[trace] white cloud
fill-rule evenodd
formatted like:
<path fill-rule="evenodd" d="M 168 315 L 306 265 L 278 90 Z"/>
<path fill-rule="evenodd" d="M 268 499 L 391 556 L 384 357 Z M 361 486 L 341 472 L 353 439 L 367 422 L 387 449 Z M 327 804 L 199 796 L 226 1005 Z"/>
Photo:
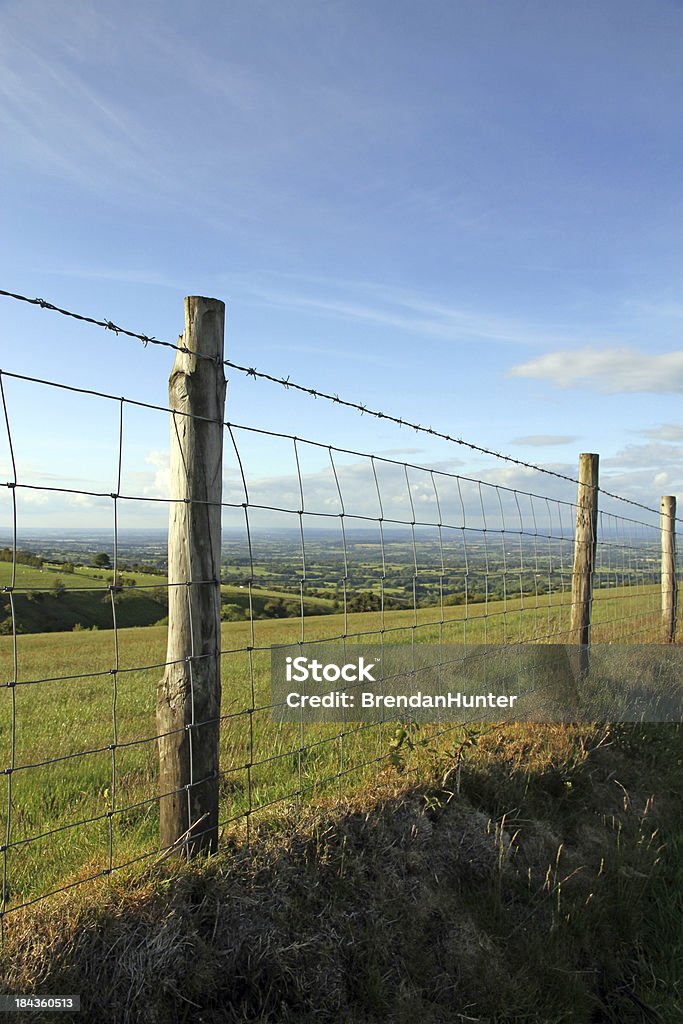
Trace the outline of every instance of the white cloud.
<path fill-rule="evenodd" d="M 658 471 L 663 466 L 683 466 L 683 446 L 664 442 L 653 441 L 640 445 L 636 444 L 628 445 L 618 451 L 616 455 L 602 460 L 602 466 L 622 468 L 651 468 Z"/>
<path fill-rule="evenodd" d="M 154 450 L 148 453 L 145 458 L 145 464 L 153 467 L 154 471 L 151 481 L 144 485 L 143 492 L 145 496 L 150 497 L 168 498 L 171 492 L 170 485 L 170 457 L 168 451 Z"/>
<path fill-rule="evenodd" d="M 538 435 L 529 435 L 514 438 L 510 443 L 517 445 L 537 446 L 540 447 L 566 444 L 574 442 L 578 439 L 576 435 L 563 435 L 542 434 Z"/>
<path fill-rule="evenodd" d="M 659 427 L 645 429 L 638 432 L 644 436 L 655 440 L 668 441 L 683 441 L 683 424 L 664 424 Z"/>
<path fill-rule="evenodd" d="M 413 520 L 424 526 L 480 530 L 486 526 L 494 530 L 504 524 L 509 530 L 530 529 L 550 524 L 555 529 L 561 526 L 569 533 L 573 530 L 571 509 L 567 503 L 575 499 L 576 485 L 559 477 L 509 463 L 498 463 L 485 469 L 473 469 L 463 476 L 453 473 L 453 460 L 436 462 L 422 468 L 376 459 L 373 467 L 368 457 L 359 456 L 334 468 L 301 474 L 305 528 L 334 528 L 343 509 L 346 529 L 372 529 L 382 516 L 386 530 L 401 524 L 405 529 Z M 249 520 L 265 528 L 269 524 L 297 526 L 301 501 L 298 476 L 292 472 L 275 475 L 251 474 L 247 458 L 245 468 L 248 482 Z M 576 472 L 575 467 L 553 463 L 553 471 L 569 475 Z M 235 513 L 226 513 L 225 520 L 239 524 L 242 508 Z M 268 509 L 280 509 L 289 514 L 270 513 Z M 240 494 L 232 500 L 240 502 Z"/>
<path fill-rule="evenodd" d="M 95 504 L 95 500 L 91 495 L 83 494 L 68 494 L 64 496 L 65 504 L 81 508 L 92 508 Z"/>
<path fill-rule="evenodd" d="M 49 498 L 47 494 L 38 490 L 27 490 L 23 488 L 17 488 L 17 501 L 19 504 L 30 505 L 44 505 L 49 502 Z"/>
<path fill-rule="evenodd" d="M 549 353 L 525 363 L 514 366 L 508 371 L 511 376 L 547 380 L 561 388 L 585 386 L 603 393 L 633 393 L 637 392 L 676 393 L 683 391 L 683 351 L 676 351 L 657 355 L 627 347 L 597 349 L 589 346 L 579 350 L 565 350 Z"/>
<path fill-rule="evenodd" d="M 394 458 L 400 460 L 404 460 L 415 455 L 425 455 L 424 449 L 420 448 L 407 447 L 405 448 L 392 448 L 379 450 L 373 453 L 377 457 L 385 458 L 389 459 Z M 461 460 L 453 460 L 451 464 L 463 465 Z"/>

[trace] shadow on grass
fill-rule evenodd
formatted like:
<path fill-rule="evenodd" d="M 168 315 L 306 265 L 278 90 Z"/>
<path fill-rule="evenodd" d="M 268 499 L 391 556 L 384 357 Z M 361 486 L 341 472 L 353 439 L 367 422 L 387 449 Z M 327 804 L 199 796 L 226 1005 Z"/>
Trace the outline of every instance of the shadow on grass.
<path fill-rule="evenodd" d="M 4 991 L 81 994 L 80 1022 L 328 1022 L 526 1022 L 530 1023 L 670 1021 L 655 1006 L 680 1006 L 680 993 L 657 989 L 665 967 L 643 955 L 645 936 L 657 947 L 653 919 L 661 896 L 662 822 L 671 825 L 682 736 L 677 727 L 622 727 L 613 730 L 519 725 L 490 730 L 446 756 L 422 752 L 421 776 L 431 782 L 414 786 L 411 772 L 392 770 L 346 802 L 251 821 L 249 848 L 241 832 L 225 836 L 221 855 L 189 866 L 165 861 L 140 874 L 114 877 L 108 885 L 80 892 L 10 920 L 4 950 Z"/>

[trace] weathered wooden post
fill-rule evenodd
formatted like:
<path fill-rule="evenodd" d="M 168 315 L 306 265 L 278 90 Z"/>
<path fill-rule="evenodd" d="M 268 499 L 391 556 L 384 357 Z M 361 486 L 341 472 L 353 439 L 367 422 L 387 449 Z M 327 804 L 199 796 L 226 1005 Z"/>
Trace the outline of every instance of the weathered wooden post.
<path fill-rule="evenodd" d="M 577 499 L 575 545 L 572 584 L 572 599 L 570 633 L 570 643 L 576 646 L 576 674 L 582 677 L 588 671 L 593 579 L 597 538 L 598 508 L 598 472 L 599 454 L 581 453 L 579 463 L 579 479 Z"/>
<path fill-rule="evenodd" d="M 674 643 L 676 629 L 677 587 L 675 556 L 675 532 L 676 500 L 675 496 L 662 496 L 660 508 L 661 545 L 662 633 L 662 643 Z"/>
<path fill-rule="evenodd" d="M 219 721 L 221 697 L 220 664 L 220 592 L 223 423 L 226 385 L 223 366 L 225 305 L 221 300 L 193 296 L 185 298 L 185 329 L 178 344 L 188 351 L 178 351 L 169 381 L 169 403 L 171 411 L 170 471 L 171 475 L 168 546 L 169 613 L 166 670 L 157 692 L 157 715 L 160 799 L 160 842 L 163 850 L 176 846 L 180 855 L 188 858 L 217 848 L 218 824 Z"/>

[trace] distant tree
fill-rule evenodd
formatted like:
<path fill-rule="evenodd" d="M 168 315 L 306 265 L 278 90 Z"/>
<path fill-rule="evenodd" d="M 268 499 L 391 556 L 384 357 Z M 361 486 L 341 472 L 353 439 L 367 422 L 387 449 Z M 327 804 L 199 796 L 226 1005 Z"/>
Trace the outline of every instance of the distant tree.
<path fill-rule="evenodd" d="M 276 599 L 266 602 L 263 607 L 264 616 L 270 618 L 278 618 L 287 617 L 287 612 L 283 598 L 276 598 Z"/>
<path fill-rule="evenodd" d="M 286 601 L 281 598 L 276 598 L 265 603 L 263 607 L 261 617 L 266 618 L 286 618 L 299 616 L 301 612 L 300 602 L 294 600 Z M 245 609 L 245 611 L 244 617 L 249 617 Z"/>
<path fill-rule="evenodd" d="M 148 591 L 149 596 L 155 601 L 167 609 L 168 606 L 168 590 L 164 587 L 154 587 Z"/>
<path fill-rule="evenodd" d="M 108 554 L 104 552 L 100 552 L 94 556 L 93 561 L 93 565 L 97 567 L 105 568 L 109 568 L 111 564 L 110 558 Z"/>
<path fill-rule="evenodd" d="M 374 593 L 367 591 L 362 591 L 357 594 L 352 595 L 347 601 L 347 609 L 350 611 L 376 611 L 381 609 L 382 602 L 380 596 Z"/>
<path fill-rule="evenodd" d="M 52 589 L 55 597 L 61 597 L 65 591 L 66 588 L 61 578 L 57 577 L 54 582 Z"/>
<path fill-rule="evenodd" d="M 29 565 L 37 568 L 41 568 L 43 564 L 43 560 L 41 557 L 28 552 L 17 549 L 16 554 L 16 562 L 20 564 Z M 7 562 L 14 562 L 15 558 L 14 549 L 10 547 L 4 547 L 0 549 L 0 561 Z"/>
<path fill-rule="evenodd" d="M 225 603 L 221 609 L 221 617 L 222 621 L 243 621 L 246 617 L 245 610 L 239 605 L 231 603 Z"/>

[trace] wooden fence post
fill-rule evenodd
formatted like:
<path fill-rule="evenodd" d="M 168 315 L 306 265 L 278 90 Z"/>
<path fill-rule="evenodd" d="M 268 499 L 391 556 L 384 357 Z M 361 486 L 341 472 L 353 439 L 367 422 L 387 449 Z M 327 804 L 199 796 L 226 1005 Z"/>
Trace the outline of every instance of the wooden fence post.
<path fill-rule="evenodd" d="M 675 530 L 676 500 L 675 496 L 662 496 L 660 509 L 661 539 L 661 553 L 662 557 L 661 572 L 662 606 L 662 642 L 667 643 L 674 643 L 676 628 L 677 588 L 675 557 Z"/>
<path fill-rule="evenodd" d="M 591 617 L 593 575 L 596 550 L 598 514 L 598 472 L 599 454 L 581 453 L 579 464 L 579 481 L 577 499 L 575 545 L 572 583 L 571 632 L 571 643 L 577 646 L 576 667 L 578 676 L 585 675 L 588 669 Z"/>
<path fill-rule="evenodd" d="M 221 697 L 220 660 L 220 591 L 223 422 L 226 384 L 224 374 L 224 302 L 214 299 L 188 296 L 185 300 L 185 330 L 178 343 L 188 351 L 178 351 L 169 380 L 169 403 L 171 411 L 170 488 L 168 551 L 169 610 L 166 670 L 158 688 L 157 702 L 160 802 L 160 843 L 163 850 L 173 847 L 185 858 L 217 850 L 218 833 L 219 720 Z"/>

